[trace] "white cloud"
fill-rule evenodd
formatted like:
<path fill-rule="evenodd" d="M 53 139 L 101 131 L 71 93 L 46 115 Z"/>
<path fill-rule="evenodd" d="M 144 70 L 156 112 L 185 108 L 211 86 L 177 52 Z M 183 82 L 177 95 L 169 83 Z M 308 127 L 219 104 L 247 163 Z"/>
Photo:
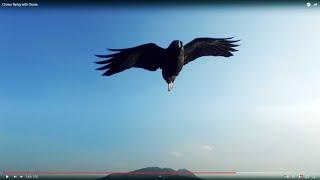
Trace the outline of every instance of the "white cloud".
<path fill-rule="evenodd" d="M 183 154 L 178 152 L 173 151 L 171 152 L 170 153 L 171 156 L 179 158 L 183 156 Z"/>
<path fill-rule="evenodd" d="M 202 148 L 203 150 L 208 151 L 212 151 L 213 149 L 213 147 L 209 145 L 203 145 Z"/>

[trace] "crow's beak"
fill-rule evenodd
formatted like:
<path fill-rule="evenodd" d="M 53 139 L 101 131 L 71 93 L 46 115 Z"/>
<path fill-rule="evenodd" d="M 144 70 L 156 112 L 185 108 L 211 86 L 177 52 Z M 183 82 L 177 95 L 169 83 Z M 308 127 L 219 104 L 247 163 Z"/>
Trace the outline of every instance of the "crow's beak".
<path fill-rule="evenodd" d="M 169 82 L 171 83 L 168 83 L 168 89 L 169 93 L 173 88 L 174 86 L 173 82 Z"/>

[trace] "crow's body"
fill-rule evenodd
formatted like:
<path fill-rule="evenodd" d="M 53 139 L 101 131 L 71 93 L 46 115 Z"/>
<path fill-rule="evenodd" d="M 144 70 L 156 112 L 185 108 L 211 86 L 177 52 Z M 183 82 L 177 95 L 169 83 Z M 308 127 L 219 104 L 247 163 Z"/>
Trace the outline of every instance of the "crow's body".
<path fill-rule="evenodd" d="M 101 64 L 105 65 L 96 70 L 107 70 L 103 75 L 108 76 L 115 74 L 132 67 L 136 67 L 141 68 L 152 71 L 156 71 L 158 68 L 162 68 L 162 76 L 166 81 L 168 85 L 168 91 L 170 91 L 173 87 L 174 80 L 182 69 L 184 65 L 194 60 L 199 57 L 206 56 L 221 56 L 228 57 L 234 55 L 230 52 L 238 51 L 232 47 L 239 46 L 234 43 L 239 41 L 233 41 L 228 38 L 215 39 L 213 38 L 197 38 L 190 42 L 184 46 L 181 41 L 177 40 L 173 41 L 166 49 L 160 47 L 155 44 L 151 43 L 142 45 L 136 47 L 124 49 L 108 49 L 111 51 L 116 51 L 116 53 L 108 55 L 96 55 L 97 57 L 102 58 L 106 58 L 106 60 L 96 62 L 97 64 Z"/>
<path fill-rule="evenodd" d="M 184 49 L 181 42 L 179 41 L 173 41 L 167 49 L 167 53 L 166 57 L 162 66 L 162 75 L 163 77 L 166 81 L 168 85 L 168 89 L 169 91 L 173 88 L 173 84 L 175 79 L 181 71 L 184 64 Z"/>

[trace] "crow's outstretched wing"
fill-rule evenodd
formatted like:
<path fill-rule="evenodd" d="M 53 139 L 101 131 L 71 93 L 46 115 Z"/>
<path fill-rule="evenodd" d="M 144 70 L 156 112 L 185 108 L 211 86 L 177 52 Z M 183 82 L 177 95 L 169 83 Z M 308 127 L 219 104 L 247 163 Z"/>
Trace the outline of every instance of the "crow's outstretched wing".
<path fill-rule="evenodd" d="M 128 69 L 132 67 L 142 68 L 147 70 L 154 71 L 161 67 L 162 67 L 162 62 L 164 57 L 166 53 L 166 50 L 160 47 L 153 43 L 148 43 L 150 44 L 146 44 L 131 48 L 123 49 L 108 49 L 117 53 L 106 55 L 95 55 L 100 58 L 104 58 L 106 60 L 99 61 L 95 63 L 104 65 L 96 70 L 105 70 L 103 76 L 109 76 L 122 71 Z"/>
<path fill-rule="evenodd" d="M 184 46 L 184 52 L 185 64 L 196 59 L 196 58 L 204 56 L 220 56 L 229 57 L 233 55 L 232 52 L 236 51 L 238 51 L 232 47 L 240 46 L 236 44 L 233 44 L 237 42 L 240 40 L 230 40 L 233 38 L 218 38 L 220 39 L 214 38 L 196 38 Z"/>

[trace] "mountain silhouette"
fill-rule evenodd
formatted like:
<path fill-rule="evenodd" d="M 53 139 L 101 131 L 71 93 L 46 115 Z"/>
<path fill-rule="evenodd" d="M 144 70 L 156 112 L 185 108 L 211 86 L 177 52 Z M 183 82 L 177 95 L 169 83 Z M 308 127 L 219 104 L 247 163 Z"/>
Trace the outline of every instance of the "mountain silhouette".
<path fill-rule="evenodd" d="M 170 168 L 149 167 L 148 167 L 136 170 L 126 173 L 116 173 L 110 174 L 104 177 L 99 179 L 100 180 L 118 180 L 122 179 L 127 180 L 136 180 L 140 179 L 144 180 L 148 179 L 153 180 L 162 180 L 160 179 L 169 180 L 181 180 L 185 179 L 190 180 L 202 180 L 196 176 L 191 172 L 186 169 L 180 169 L 176 170 L 176 171 Z"/>

